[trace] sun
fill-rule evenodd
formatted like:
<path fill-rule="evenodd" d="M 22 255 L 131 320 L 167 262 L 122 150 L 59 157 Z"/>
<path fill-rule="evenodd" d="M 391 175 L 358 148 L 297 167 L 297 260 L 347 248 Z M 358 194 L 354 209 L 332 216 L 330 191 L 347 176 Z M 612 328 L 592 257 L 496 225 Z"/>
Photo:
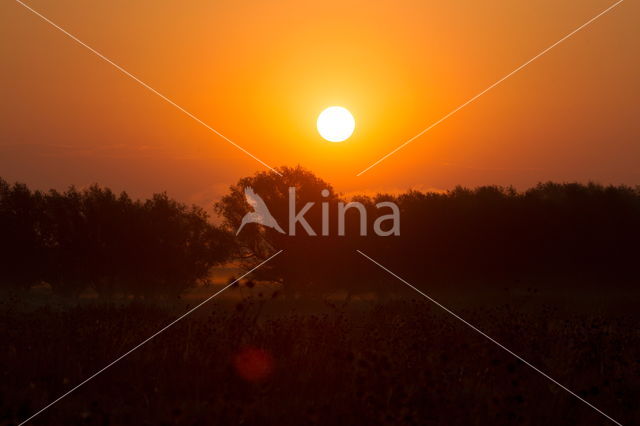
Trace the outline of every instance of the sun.
<path fill-rule="evenodd" d="M 317 128 L 320 135 L 329 142 L 342 142 L 349 138 L 352 134 L 355 128 L 355 121 L 353 116 L 346 108 L 339 106 L 331 106 L 322 111 L 318 117 L 317 122 Z"/>

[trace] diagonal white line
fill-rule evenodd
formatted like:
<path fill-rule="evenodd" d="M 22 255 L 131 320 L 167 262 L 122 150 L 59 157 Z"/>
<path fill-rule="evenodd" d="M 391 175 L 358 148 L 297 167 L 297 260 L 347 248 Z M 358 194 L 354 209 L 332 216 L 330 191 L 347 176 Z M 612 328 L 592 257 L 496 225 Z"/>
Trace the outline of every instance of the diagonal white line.
<path fill-rule="evenodd" d="M 621 426 L 623 425 L 596 407 L 592 404 L 557 381 L 544 372 L 533 365 L 473 325 L 446 307 L 399 276 L 375 260 L 359 250 L 355 250 L 360 254 L 379 267 L 417 292 L 442 309 L 462 322 L 469 327 L 489 340 L 493 343 L 513 356 L 540 374 L 590 407 L 617 425 Z"/>
<path fill-rule="evenodd" d="M 417 139 L 436 126 L 483 95 L 539 58 L 572 36 L 592 23 L 599 18 L 604 15 L 623 2 L 625 0 L 620 0 L 615 3 L 574 30 L 527 61 L 494 83 L 453 110 L 440 119 L 429 126 L 379 159 L 357 174 L 356 176 L 360 176 L 387 158 Z"/>
<path fill-rule="evenodd" d="M 82 41 L 43 15 L 26 4 L 19 0 L 14 0 L 19 4 L 34 14 L 66 35 L 70 38 L 113 66 L 124 74 L 132 79 L 170 104 L 191 118 L 240 150 L 272 171 L 281 176 L 283 175 L 272 167 L 215 129 L 190 112 L 150 86 L 104 55 Z"/>
<path fill-rule="evenodd" d="M 22 426 L 70 394 L 112 366 L 133 352 L 138 349 L 163 332 L 220 294 L 237 282 L 257 269 L 284 251 L 280 250 L 274 254 L 220 290 L 207 298 L 203 301 L 149 337 L 144 340 L 134 347 L 77 385 L 47 405 L 20 423 L 19 426 Z"/>

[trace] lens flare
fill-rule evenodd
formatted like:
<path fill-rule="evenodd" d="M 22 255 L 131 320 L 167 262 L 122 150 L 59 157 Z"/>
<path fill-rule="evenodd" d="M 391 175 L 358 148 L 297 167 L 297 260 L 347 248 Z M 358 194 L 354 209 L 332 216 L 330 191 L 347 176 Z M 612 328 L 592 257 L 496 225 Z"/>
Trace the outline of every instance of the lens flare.
<path fill-rule="evenodd" d="M 245 380 L 249 382 L 258 382 L 266 379 L 272 373 L 274 366 L 273 357 L 265 350 L 253 347 L 245 347 L 236 354 L 233 360 L 234 367 L 238 375 Z"/>

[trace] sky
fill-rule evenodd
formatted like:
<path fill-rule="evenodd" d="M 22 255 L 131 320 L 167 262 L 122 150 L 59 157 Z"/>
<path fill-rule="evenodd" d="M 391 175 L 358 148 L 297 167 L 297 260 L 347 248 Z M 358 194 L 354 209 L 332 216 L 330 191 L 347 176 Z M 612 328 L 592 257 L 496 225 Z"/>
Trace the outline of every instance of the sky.
<path fill-rule="evenodd" d="M 614 3 L 602 0 L 532 1 L 495 0 L 412 1 L 204 1 L 57 1 L 31 0 L 24 2 L 271 166 L 303 165 L 344 193 L 436 189 L 494 184 L 524 189 L 544 180 L 592 182 L 640 185 L 640 79 L 640 4 L 628 0 L 359 177 L 359 172 Z M 264 166 L 113 67 L 14 1 L 2 1 L 0 13 L 0 177 L 42 189 L 99 184 L 142 198 L 164 190 L 178 200 L 209 206 L 241 177 L 265 170 Z M 330 143 L 320 138 L 315 125 L 318 114 L 332 104 L 348 108 L 357 120 L 354 135 L 343 143 Z"/>

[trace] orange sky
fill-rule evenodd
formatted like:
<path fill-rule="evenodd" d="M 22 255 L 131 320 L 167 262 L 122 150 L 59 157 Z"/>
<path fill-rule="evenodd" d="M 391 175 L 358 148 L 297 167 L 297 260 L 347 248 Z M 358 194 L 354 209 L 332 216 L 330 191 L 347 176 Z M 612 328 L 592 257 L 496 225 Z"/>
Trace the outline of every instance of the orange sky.
<path fill-rule="evenodd" d="M 355 174 L 613 3 L 600 0 L 541 1 L 533 2 L 508 0 L 431 2 L 417 1 L 254 1 L 250 2 L 64 1 L 30 0 L 28 4 L 272 166 L 302 164 L 346 192 L 502 184 L 523 188 L 547 180 L 640 184 L 640 109 L 639 4 L 628 0 L 603 17 L 361 177 Z M 95 182 L 142 197 L 164 189 L 181 200 L 206 204 L 218 198 L 229 184 L 264 167 L 112 67 L 12 0 L 0 2 L 0 176 L 39 188 L 82 186 Z M 329 105 L 343 105 L 356 116 L 356 132 L 347 142 L 336 144 L 325 142 L 316 132 L 315 119 Z"/>

